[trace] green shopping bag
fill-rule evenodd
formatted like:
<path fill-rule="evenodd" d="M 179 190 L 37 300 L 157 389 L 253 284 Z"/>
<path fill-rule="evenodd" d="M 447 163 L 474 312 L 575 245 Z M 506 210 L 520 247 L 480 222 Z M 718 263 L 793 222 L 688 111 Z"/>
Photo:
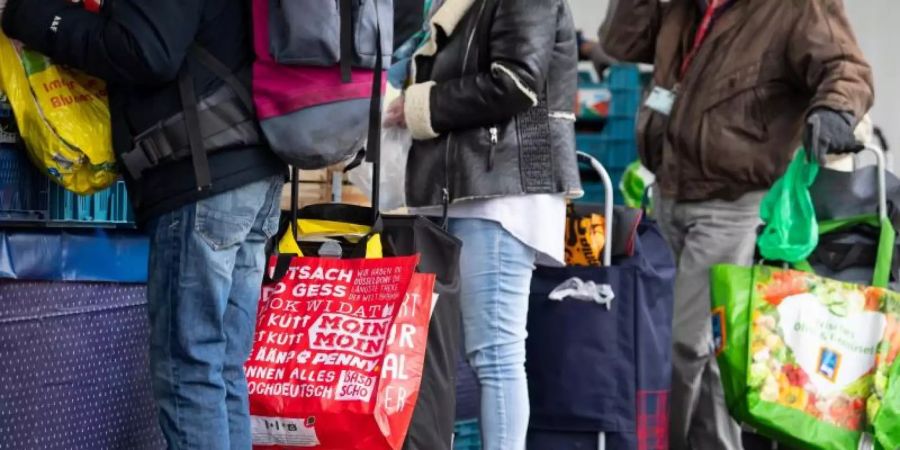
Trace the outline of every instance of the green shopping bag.
<path fill-rule="evenodd" d="M 636 161 L 628 165 L 622 177 L 619 188 L 624 200 L 625 205 L 630 208 L 639 209 L 648 205 L 644 203 L 651 200 L 646 197 L 648 188 L 655 182 L 655 178 L 654 174 L 644 167 L 640 161 Z"/>
<path fill-rule="evenodd" d="M 892 347 L 894 360 L 891 371 L 886 379 L 882 379 L 880 375 L 876 375 L 876 389 L 884 382 L 885 395 L 881 402 L 873 424 L 877 441 L 882 449 L 900 449 L 900 358 L 896 358 L 896 347 Z M 900 327 L 894 322 L 894 339 L 900 339 Z M 894 346 L 900 345 L 895 341 Z"/>
<path fill-rule="evenodd" d="M 711 282 L 713 330 L 727 406 L 736 419 L 781 442 L 798 447 L 819 450 L 851 450 L 863 447 L 873 433 L 877 442 L 869 448 L 897 449 L 900 444 L 900 362 L 897 357 L 900 347 L 900 295 L 886 289 L 896 232 L 883 213 L 880 217 L 860 217 L 818 224 L 820 232 L 826 233 L 863 223 L 882 227 L 873 286 L 862 286 L 830 280 L 805 271 L 766 266 L 744 267 L 723 264 L 712 269 Z M 809 267 L 801 262 L 796 267 Z"/>
<path fill-rule="evenodd" d="M 806 260 L 818 243 L 818 233 L 814 206 L 808 189 L 815 180 L 819 167 L 816 161 L 809 157 L 804 149 L 799 149 L 786 172 L 773 186 L 762 201 L 760 212 L 761 219 L 766 225 L 758 241 L 761 255 L 766 259 L 794 263 Z"/>

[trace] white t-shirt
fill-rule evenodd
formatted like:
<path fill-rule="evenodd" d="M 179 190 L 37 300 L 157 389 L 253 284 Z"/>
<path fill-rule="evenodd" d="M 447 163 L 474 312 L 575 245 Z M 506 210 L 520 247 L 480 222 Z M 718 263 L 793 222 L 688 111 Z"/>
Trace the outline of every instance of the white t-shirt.
<path fill-rule="evenodd" d="M 496 222 L 517 239 L 537 252 L 536 264 L 547 266 L 563 266 L 565 259 L 565 236 L 566 200 L 562 194 L 530 194 L 526 195 L 460 201 L 451 205 L 448 212 L 449 218 L 464 219 L 482 219 Z M 415 208 L 417 214 L 434 216 L 442 214 L 441 207 Z"/>

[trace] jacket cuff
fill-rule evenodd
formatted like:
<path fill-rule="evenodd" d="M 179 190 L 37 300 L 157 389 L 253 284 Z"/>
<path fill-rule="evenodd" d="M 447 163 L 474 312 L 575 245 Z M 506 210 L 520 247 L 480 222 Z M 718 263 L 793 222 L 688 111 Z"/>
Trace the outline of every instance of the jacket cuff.
<path fill-rule="evenodd" d="M 63 25 L 68 22 L 65 12 L 72 10 L 79 10 L 83 8 L 80 3 L 65 2 L 57 0 L 8 0 L 3 13 L 2 22 L 3 32 L 10 38 L 21 42 L 32 49 L 49 56 L 55 41 L 55 36 Z"/>
<path fill-rule="evenodd" d="M 807 117 L 813 113 L 816 109 L 826 109 L 837 112 L 850 118 L 850 124 L 854 126 L 868 111 L 861 109 L 863 105 L 854 105 L 852 101 L 841 95 L 833 94 L 823 96 L 814 98 L 811 102 L 807 112 Z"/>
<path fill-rule="evenodd" d="M 439 135 L 432 127 L 430 102 L 431 90 L 436 84 L 433 80 L 428 82 L 415 84 L 408 87 L 405 93 L 404 110 L 404 114 L 408 128 L 413 139 L 420 140 L 436 139 Z"/>

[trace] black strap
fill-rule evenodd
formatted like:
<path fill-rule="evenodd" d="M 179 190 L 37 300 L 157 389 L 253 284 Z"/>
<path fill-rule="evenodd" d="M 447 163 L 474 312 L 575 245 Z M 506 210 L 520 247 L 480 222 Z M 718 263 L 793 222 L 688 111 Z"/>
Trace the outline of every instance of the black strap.
<path fill-rule="evenodd" d="M 294 257 L 293 255 L 283 254 L 277 254 L 276 250 L 276 263 L 274 268 L 271 272 L 268 270 L 265 271 L 264 280 L 265 285 L 275 282 L 280 282 L 288 272 L 291 262 Z"/>
<path fill-rule="evenodd" d="M 357 168 L 365 161 L 366 155 L 366 149 L 361 149 L 357 154 L 352 161 L 345 166 L 343 172 L 347 173 Z"/>
<path fill-rule="evenodd" d="M 342 81 L 349 84 L 352 80 L 353 47 L 353 19 L 352 14 L 353 4 L 353 0 L 340 0 L 339 4 L 340 10 L 340 65 Z"/>
<path fill-rule="evenodd" d="M 182 159 L 188 157 L 191 153 L 187 129 L 184 125 L 184 114 L 172 120 L 166 121 L 134 138 L 133 149 L 119 156 L 122 164 L 134 179 L 141 179 L 143 172 L 158 165 L 161 161 Z M 210 151 L 234 145 L 250 145 L 261 141 L 254 117 L 237 98 L 231 98 L 199 111 L 200 135 L 205 147 L 214 147 Z"/>
<path fill-rule="evenodd" d="M 189 73 L 188 64 L 184 64 L 179 76 L 179 88 L 184 116 L 184 122 L 191 152 L 197 188 L 200 191 L 210 188 L 212 183 L 207 154 L 202 142 L 197 98 L 195 92 L 193 78 Z"/>
<path fill-rule="evenodd" d="M 366 161 L 373 163 L 372 192 L 372 207 L 374 215 L 373 222 L 377 222 L 380 208 L 381 151 L 382 95 L 383 61 L 382 42 L 382 34 L 379 21 L 376 17 L 376 36 L 377 40 L 376 63 L 373 81 L 369 115 L 369 123 L 366 156 Z M 378 1 L 374 2 L 376 15 L 378 18 Z"/>
<path fill-rule="evenodd" d="M 271 252 L 266 255 L 267 265 L 267 269 L 264 273 L 263 280 L 264 285 L 282 281 L 287 272 L 294 255 L 284 254 L 280 254 L 278 246 L 278 241 L 271 248 Z M 290 176 L 291 184 L 291 200 L 290 215 L 288 219 L 289 222 L 286 227 L 283 222 L 280 230 L 278 236 L 283 236 L 290 231 L 295 240 L 299 234 L 298 225 L 298 216 L 297 199 L 299 195 L 299 169 L 292 167 Z M 272 256 L 276 257 L 276 263 L 272 271 L 268 270 L 268 262 Z"/>
<path fill-rule="evenodd" d="M 217 58 L 201 46 L 194 44 L 190 50 L 191 54 L 202 64 L 227 84 L 238 97 L 246 108 L 250 111 L 254 111 L 252 96 L 251 92 L 247 88 L 234 74 L 232 70 L 230 69 Z"/>
<path fill-rule="evenodd" d="M 299 238 L 298 221 L 299 188 L 299 168 L 292 166 L 291 169 L 291 192 L 290 225 L 294 240 Z"/>

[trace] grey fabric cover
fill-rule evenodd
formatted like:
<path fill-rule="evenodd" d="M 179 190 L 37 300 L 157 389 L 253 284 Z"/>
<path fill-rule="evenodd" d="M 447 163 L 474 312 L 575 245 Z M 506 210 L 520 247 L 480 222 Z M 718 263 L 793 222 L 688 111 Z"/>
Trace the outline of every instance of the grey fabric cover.
<path fill-rule="evenodd" d="M 272 149 L 282 160 L 303 170 L 315 170 L 325 168 L 353 157 L 364 147 L 368 130 L 368 120 L 370 99 L 366 98 L 324 104 L 310 107 L 285 115 L 262 120 L 261 125 Z"/>
<path fill-rule="evenodd" d="M 334 66 L 341 61 L 340 37 L 340 1 L 330 0 L 313 4 L 294 0 L 269 0 L 270 49 L 273 57 L 278 63 L 289 65 Z M 388 60 L 393 51 L 393 0 L 352 0 L 353 34 L 353 66 L 361 68 L 375 68 L 378 45 L 378 26 L 380 26 L 380 42 L 385 60 L 384 67 L 389 66 Z"/>

